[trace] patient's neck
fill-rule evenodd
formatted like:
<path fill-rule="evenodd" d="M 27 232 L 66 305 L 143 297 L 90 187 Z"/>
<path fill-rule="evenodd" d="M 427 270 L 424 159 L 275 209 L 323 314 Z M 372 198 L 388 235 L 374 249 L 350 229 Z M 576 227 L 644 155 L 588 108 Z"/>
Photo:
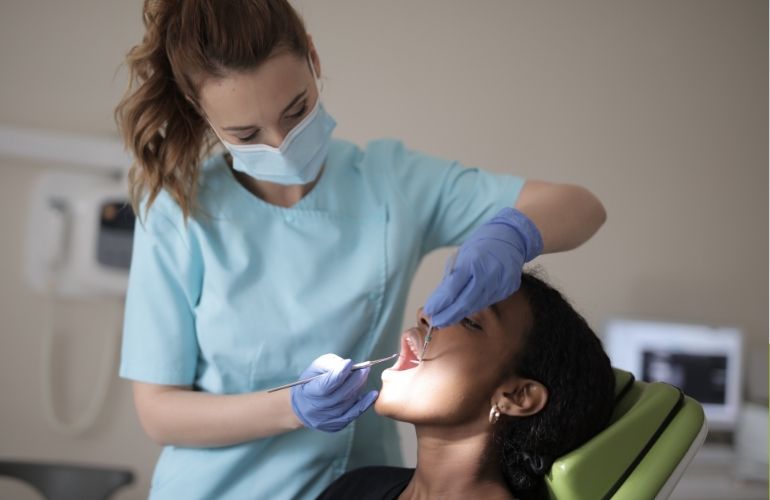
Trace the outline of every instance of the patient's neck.
<path fill-rule="evenodd" d="M 433 427 L 416 426 L 418 449 L 417 467 L 413 477 L 399 499 L 404 500 L 431 499 L 435 498 L 450 499 L 482 498 L 487 499 L 509 499 L 514 498 L 507 488 L 500 467 L 499 456 L 489 450 L 490 437 L 487 425 L 479 423 L 469 427 L 465 426 L 461 428 L 442 426 Z"/>

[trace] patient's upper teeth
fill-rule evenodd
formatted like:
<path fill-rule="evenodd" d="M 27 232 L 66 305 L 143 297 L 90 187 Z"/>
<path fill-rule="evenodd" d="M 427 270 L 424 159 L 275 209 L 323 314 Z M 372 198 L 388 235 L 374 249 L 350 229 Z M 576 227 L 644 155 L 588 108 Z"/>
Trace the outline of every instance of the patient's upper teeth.
<path fill-rule="evenodd" d="M 414 357 L 419 359 L 420 345 L 420 340 L 418 335 L 415 331 L 411 330 L 406 333 L 405 338 L 408 347 Z"/>

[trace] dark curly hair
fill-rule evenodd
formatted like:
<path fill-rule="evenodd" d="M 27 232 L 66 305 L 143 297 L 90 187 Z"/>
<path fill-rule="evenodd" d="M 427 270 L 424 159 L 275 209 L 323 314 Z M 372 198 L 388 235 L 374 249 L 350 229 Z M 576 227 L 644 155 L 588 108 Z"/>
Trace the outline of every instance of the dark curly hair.
<path fill-rule="evenodd" d="M 495 427 L 493 438 L 501 457 L 503 473 L 510 490 L 520 498 L 540 498 L 544 492 L 544 477 L 555 459 L 578 447 L 602 430 L 608 423 L 613 408 L 614 396 L 614 376 L 609 359 L 603 349 L 600 341 L 584 319 L 559 292 L 529 272 L 523 274 L 520 290 L 529 304 L 533 321 L 521 349 L 512 363 L 512 375 L 537 380 L 547 388 L 549 397 L 545 407 L 537 414 L 525 417 L 503 416 Z"/>

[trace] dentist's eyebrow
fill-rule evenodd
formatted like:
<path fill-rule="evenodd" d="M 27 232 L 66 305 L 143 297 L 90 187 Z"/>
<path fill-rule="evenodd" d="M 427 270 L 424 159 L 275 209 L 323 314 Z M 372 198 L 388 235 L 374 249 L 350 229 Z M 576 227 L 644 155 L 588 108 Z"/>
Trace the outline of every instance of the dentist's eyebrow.
<path fill-rule="evenodd" d="M 281 115 L 283 115 L 287 112 L 299 101 L 306 96 L 308 91 L 309 90 L 305 89 L 293 98 L 291 102 L 282 110 Z M 255 125 L 247 125 L 243 126 L 234 126 L 224 127 L 221 129 L 229 132 L 240 131 L 254 129 L 259 127 Z"/>

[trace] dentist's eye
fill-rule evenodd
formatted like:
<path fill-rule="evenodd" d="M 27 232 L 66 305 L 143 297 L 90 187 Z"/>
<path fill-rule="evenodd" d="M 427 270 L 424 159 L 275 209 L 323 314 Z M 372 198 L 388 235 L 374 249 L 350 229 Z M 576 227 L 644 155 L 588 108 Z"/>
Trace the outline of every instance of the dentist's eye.
<path fill-rule="evenodd" d="M 305 112 L 307 108 L 306 103 L 307 105 L 307 101 L 303 101 L 301 108 L 295 113 L 291 114 L 286 117 L 293 120 L 300 118 Z"/>
<path fill-rule="evenodd" d="M 239 141 L 244 143 L 249 142 L 255 139 L 258 133 L 258 131 L 254 131 L 253 133 L 246 137 L 238 137 Z"/>
<path fill-rule="evenodd" d="M 461 325 L 470 330 L 477 331 L 483 331 L 482 327 L 479 323 L 475 322 L 469 318 L 465 317 L 467 318 L 463 318 L 460 322 Z"/>

